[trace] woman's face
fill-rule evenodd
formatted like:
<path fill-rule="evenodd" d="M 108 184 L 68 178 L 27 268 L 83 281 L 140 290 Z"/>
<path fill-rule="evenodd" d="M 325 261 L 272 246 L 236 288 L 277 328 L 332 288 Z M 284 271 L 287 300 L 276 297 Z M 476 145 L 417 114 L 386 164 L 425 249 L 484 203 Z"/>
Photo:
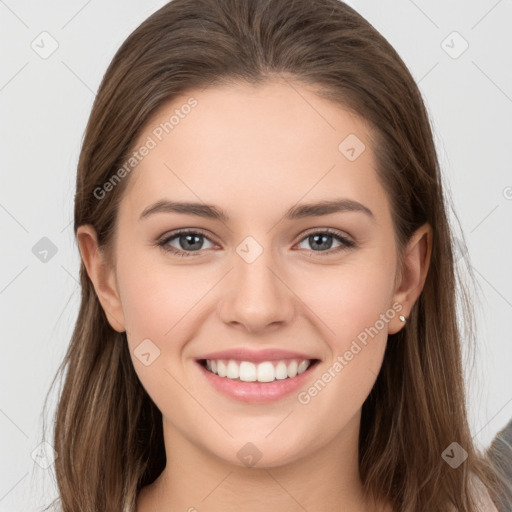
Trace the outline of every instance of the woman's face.
<path fill-rule="evenodd" d="M 114 246 L 116 297 L 109 302 L 110 316 L 126 331 L 134 367 L 145 389 L 163 414 L 168 439 L 180 439 L 233 464 L 275 466 L 295 461 L 345 436 L 356 438 L 361 408 L 379 373 L 388 336 L 403 326 L 398 318 L 410 305 L 405 292 L 395 289 L 397 258 L 389 201 L 377 177 L 367 126 L 362 120 L 300 85 L 272 82 L 256 89 L 243 85 L 216 87 L 184 95 L 160 110 L 134 144 L 141 162 L 132 171 L 119 208 Z M 219 376 L 206 369 L 204 359 L 214 360 Z M 314 360 L 305 372 L 292 376 L 308 365 L 302 360 Z M 190 206 L 171 207 L 171 202 Z"/>

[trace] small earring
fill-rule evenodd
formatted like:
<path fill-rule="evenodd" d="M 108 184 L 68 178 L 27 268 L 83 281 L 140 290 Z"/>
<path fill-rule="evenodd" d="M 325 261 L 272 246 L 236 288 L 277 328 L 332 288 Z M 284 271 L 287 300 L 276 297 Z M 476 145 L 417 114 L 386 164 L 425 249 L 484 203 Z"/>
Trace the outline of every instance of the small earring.
<path fill-rule="evenodd" d="M 404 315 L 399 315 L 400 322 L 401 320 L 404 323 L 406 323 L 406 319 Z"/>

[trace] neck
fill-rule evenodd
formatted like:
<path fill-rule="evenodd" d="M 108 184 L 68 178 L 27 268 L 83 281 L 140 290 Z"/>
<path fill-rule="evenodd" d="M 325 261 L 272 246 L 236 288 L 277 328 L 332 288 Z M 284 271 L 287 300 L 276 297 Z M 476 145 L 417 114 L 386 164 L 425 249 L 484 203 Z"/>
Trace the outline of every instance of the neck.
<path fill-rule="evenodd" d="M 342 510 L 346 512 L 369 512 L 377 509 L 369 504 L 365 498 L 359 475 L 358 462 L 358 441 L 360 418 L 358 413 L 329 444 L 322 446 L 305 456 L 287 464 L 270 467 L 246 467 L 232 464 L 206 451 L 189 440 L 164 419 L 164 438 L 167 457 L 166 467 L 156 481 L 142 490 L 137 501 L 137 512 L 151 512 L 155 510 L 202 512 L 227 512 L 243 510 L 247 512 L 260 512 L 264 503 L 266 509 L 303 512 L 318 512 L 328 510 Z"/>

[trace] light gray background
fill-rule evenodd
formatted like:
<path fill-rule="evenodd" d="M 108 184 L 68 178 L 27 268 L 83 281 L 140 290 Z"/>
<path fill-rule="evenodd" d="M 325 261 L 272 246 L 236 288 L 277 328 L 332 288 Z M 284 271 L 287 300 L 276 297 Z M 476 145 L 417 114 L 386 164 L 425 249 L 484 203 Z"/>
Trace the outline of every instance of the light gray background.
<path fill-rule="evenodd" d="M 76 163 L 85 126 L 98 84 L 117 48 L 135 27 L 165 2 L 154 0 L 125 1 L 73 0 L 65 2 L 48 1 L 0 0 L 0 56 L 1 162 L 0 217 L 1 233 L 0 298 L 2 338 L 0 414 L 0 511 L 35 510 L 55 496 L 50 469 L 44 470 L 30 456 L 41 442 L 41 411 L 43 400 L 69 340 L 77 312 L 79 293 L 77 278 L 79 259 L 72 228 L 72 209 Z M 431 116 L 443 172 L 466 239 L 479 290 L 476 319 L 479 343 L 476 369 L 467 372 L 471 429 L 478 446 L 484 448 L 512 416 L 511 362 L 512 262 L 512 71 L 512 0 L 453 1 L 353 0 L 348 2 L 384 35 L 403 58 L 419 85 Z M 31 250 L 43 236 L 50 239 L 58 251 L 44 263 Z M 39 35 L 46 30 L 59 45 L 54 53 L 44 60 L 30 45 L 50 50 L 51 38 Z M 469 46 L 460 56 L 466 40 Z"/>

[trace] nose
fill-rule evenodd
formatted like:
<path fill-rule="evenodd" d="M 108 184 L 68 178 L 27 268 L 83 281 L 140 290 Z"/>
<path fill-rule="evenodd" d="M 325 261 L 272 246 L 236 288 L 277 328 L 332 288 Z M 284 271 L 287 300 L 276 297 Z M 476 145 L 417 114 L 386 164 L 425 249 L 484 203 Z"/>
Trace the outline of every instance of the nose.
<path fill-rule="evenodd" d="M 223 323 L 246 330 L 250 334 L 273 330 L 290 322 L 295 314 L 295 296 L 290 288 L 286 285 L 286 280 L 277 267 L 270 251 L 265 250 L 255 261 L 248 262 L 235 253 L 233 259 L 234 268 L 227 277 L 218 312 Z"/>

